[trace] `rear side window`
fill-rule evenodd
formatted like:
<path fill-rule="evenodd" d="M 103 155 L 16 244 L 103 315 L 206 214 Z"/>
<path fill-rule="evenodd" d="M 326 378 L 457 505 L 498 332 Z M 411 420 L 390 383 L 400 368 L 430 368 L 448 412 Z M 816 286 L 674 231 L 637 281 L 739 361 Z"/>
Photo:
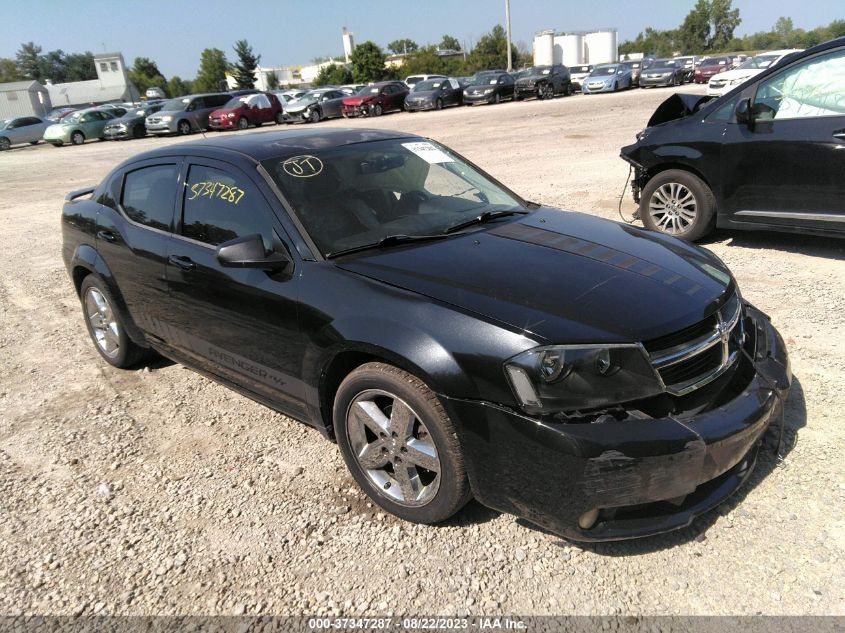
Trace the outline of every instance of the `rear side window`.
<path fill-rule="evenodd" d="M 146 167 L 127 173 L 124 182 L 121 200 L 122 211 L 133 221 L 157 229 L 170 232 L 172 228 L 173 208 L 179 169 L 176 164 L 169 164 Z"/>
<path fill-rule="evenodd" d="M 225 170 L 203 165 L 192 165 L 187 176 L 184 197 L 182 227 L 182 236 L 214 246 L 236 238 L 260 233 L 268 249 L 272 243 L 272 229 L 266 204 L 252 183 Z"/>

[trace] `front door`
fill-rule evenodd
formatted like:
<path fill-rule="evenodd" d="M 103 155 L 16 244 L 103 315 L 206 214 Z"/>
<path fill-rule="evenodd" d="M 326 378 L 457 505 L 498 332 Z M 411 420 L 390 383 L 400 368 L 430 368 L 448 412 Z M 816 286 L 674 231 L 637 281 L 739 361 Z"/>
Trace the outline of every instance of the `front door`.
<path fill-rule="evenodd" d="M 227 163 L 202 159 L 187 159 L 184 178 L 185 184 L 177 213 L 178 225 L 168 249 L 167 268 L 173 344 L 203 368 L 272 400 L 294 417 L 305 418 L 305 393 L 300 377 L 303 347 L 297 323 L 297 262 L 292 263 L 284 272 L 270 273 L 262 269 L 222 267 L 216 257 L 217 245 L 236 238 L 259 233 L 264 241 L 266 250 L 286 251 L 294 256 L 285 234 L 258 185 L 238 168 Z"/>
<path fill-rule="evenodd" d="M 812 230 L 845 231 L 845 92 L 845 48 L 810 57 L 794 64 L 760 82 L 752 96 L 752 123 L 727 125 L 724 150 L 724 196 L 732 221 L 772 226 L 784 225 Z"/>

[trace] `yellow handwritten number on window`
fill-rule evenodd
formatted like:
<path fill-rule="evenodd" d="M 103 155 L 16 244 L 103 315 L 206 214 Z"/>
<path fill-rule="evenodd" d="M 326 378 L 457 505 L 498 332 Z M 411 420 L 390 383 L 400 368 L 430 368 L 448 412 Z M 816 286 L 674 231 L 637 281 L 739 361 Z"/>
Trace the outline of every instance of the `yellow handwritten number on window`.
<path fill-rule="evenodd" d="M 237 205 L 243 197 L 245 193 L 244 189 L 234 186 L 229 186 L 217 181 L 205 181 L 196 183 L 191 186 L 191 195 L 188 200 L 194 200 L 201 197 L 205 197 L 212 198 L 216 197 L 224 201 Z"/>

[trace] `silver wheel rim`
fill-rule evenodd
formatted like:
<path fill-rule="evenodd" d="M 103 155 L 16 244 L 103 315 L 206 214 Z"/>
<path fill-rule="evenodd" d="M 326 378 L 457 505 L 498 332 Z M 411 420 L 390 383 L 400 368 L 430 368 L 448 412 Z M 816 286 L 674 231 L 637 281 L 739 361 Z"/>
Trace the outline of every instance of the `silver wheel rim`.
<path fill-rule="evenodd" d="M 119 326 L 114 316 L 113 310 L 103 294 L 97 289 L 92 287 L 87 289 L 85 296 L 85 311 L 96 342 L 101 351 L 109 357 L 115 357 L 119 352 Z"/>
<path fill-rule="evenodd" d="M 661 185 L 654 191 L 649 202 L 649 213 L 656 228 L 661 231 L 672 234 L 678 234 L 686 232 L 696 220 L 697 214 L 697 202 L 692 192 L 683 184 L 672 182 Z"/>
<path fill-rule="evenodd" d="M 239 125 L 240 129 L 246 129 L 249 125 L 248 121 L 244 118 L 243 118 L 239 120 Z"/>
<path fill-rule="evenodd" d="M 184 122 L 179 125 L 179 132 L 183 135 L 187 135 L 190 131 L 190 125 Z"/>
<path fill-rule="evenodd" d="M 346 419 L 347 435 L 351 449 L 360 468 L 375 489 L 383 496 L 400 505 L 412 507 L 423 506 L 431 501 L 439 489 L 441 466 L 435 444 L 426 426 L 409 405 L 394 395 L 382 390 L 366 390 L 358 395 L 349 406 Z"/>
<path fill-rule="evenodd" d="M 80 144 L 84 143 L 84 138 L 81 134 L 77 132 L 72 135 L 72 139 L 73 144 Z"/>

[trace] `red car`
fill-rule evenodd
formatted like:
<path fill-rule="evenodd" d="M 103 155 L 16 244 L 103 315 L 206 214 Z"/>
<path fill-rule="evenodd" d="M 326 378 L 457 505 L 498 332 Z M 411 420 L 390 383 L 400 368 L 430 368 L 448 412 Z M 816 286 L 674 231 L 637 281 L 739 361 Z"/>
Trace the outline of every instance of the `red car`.
<path fill-rule="evenodd" d="M 727 57 L 711 57 L 703 60 L 696 69 L 694 75 L 694 83 L 708 83 L 711 77 L 727 70 L 731 69 L 731 60 Z"/>
<path fill-rule="evenodd" d="M 409 93 L 409 89 L 404 83 L 396 81 L 374 83 L 362 88 L 354 95 L 343 99 L 341 110 L 343 117 L 368 116 L 378 116 L 385 112 L 403 109 L 405 98 Z"/>
<path fill-rule="evenodd" d="M 221 108 L 213 111 L 209 117 L 209 127 L 214 130 L 239 129 L 245 129 L 251 125 L 258 127 L 264 123 L 283 123 L 283 110 L 280 102 L 275 95 L 268 93 L 255 93 L 242 95 L 234 97 Z"/>

